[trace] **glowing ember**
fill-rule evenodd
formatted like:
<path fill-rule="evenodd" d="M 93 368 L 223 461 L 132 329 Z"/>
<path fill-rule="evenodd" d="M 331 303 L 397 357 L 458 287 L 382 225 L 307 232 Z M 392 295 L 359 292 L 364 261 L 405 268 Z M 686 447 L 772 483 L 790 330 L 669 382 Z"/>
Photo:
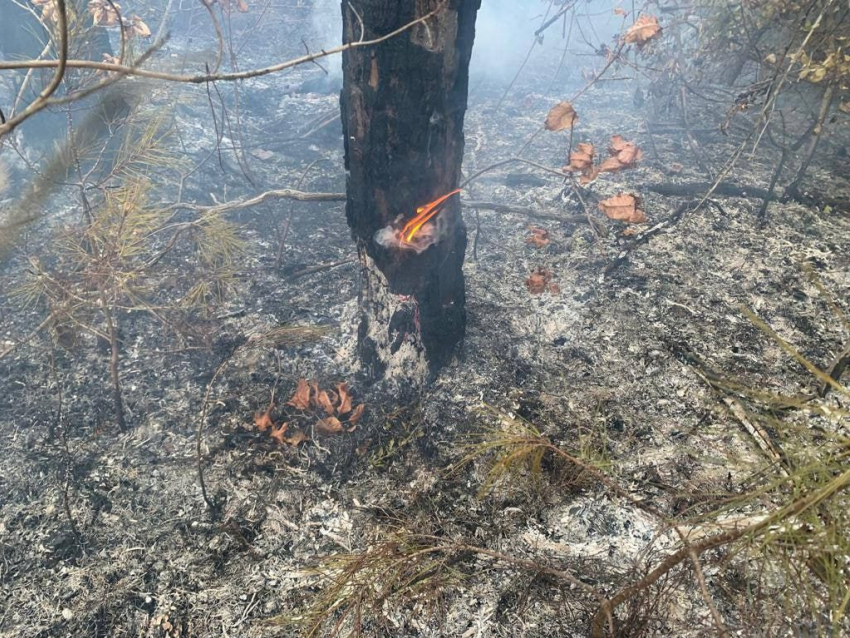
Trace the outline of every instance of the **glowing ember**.
<path fill-rule="evenodd" d="M 416 209 L 416 216 L 408 222 L 402 229 L 401 234 L 405 242 L 410 243 L 422 226 L 439 213 L 444 202 L 453 195 L 462 192 L 459 188 L 423 206 Z"/>

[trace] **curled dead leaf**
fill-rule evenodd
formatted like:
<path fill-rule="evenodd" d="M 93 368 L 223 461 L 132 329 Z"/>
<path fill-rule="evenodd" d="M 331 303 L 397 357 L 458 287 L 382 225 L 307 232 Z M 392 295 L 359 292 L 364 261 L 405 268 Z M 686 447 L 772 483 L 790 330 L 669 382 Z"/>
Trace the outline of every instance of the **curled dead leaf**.
<path fill-rule="evenodd" d="M 357 423 L 361 418 L 365 410 L 365 404 L 360 404 L 354 409 L 351 415 L 347 420 L 348 423 L 353 425 Z"/>
<path fill-rule="evenodd" d="M 311 440 L 310 438 L 306 433 L 301 430 L 294 430 L 291 436 L 285 439 L 288 444 L 296 448 L 300 443 Z"/>
<path fill-rule="evenodd" d="M 317 396 L 317 403 L 320 408 L 324 410 L 326 414 L 330 416 L 334 414 L 335 410 L 333 403 L 327 391 L 320 391 Z"/>
<path fill-rule="evenodd" d="M 541 228 L 529 227 L 531 234 L 530 236 L 526 238 L 526 243 L 534 246 L 541 249 L 550 243 L 549 231 Z"/>
<path fill-rule="evenodd" d="M 288 428 L 288 424 L 286 422 L 282 422 L 279 427 L 273 428 L 270 434 L 270 437 L 276 440 L 281 445 L 287 442 L 285 435 Z"/>
<path fill-rule="evenodd" d="M 626 44 L 635 44 L 641 48 L 650 41 L 660 36 L 662 29 L 656 17 L 644 15 L 640 15 L 632 26 L 627 29 L 621 40 Z"/>
<path fill-rule="evenodd" d="M 335 416 L 331 416 L 320 420 L 316 424 L 316 429 L 320 434 L 329 435 L 334 435 L 342 433 L 344 429 L 341 422 Z"/>
<path fill-rule="evenodd" d="M 640 148 L 632 142 L 627 141 L 619 135 L 613 135 L 609 144 L 609 154 L 619 162 L 624 167 L 632 167 L 643 158 L 643 154 Z"/>
<path fill-rule="evenodd" d="M 336 412 L 341 415 L 350 412 L 352 409 L 352 400 L 347 383 L 341 383 L 336 386 L 339 397 L 339 404 Z"/>
<path fill-rule="evenodd" d="M 578 116 L 572 105 L 569 102 L 563 101 L 554 106 L 547 115 L 544 126 L 546 130 L 553 131 L 560 131 L 569 128 L 573 128 L 575 124 L 578 120 Z"/>
<path fill-rule="evenodd" d="M 304 378 L 300 378 L 295 392 L 290 400 L 286 402 L 286 404 L 300 410 L 307 410 L 310 406 L 310 386 Z"/>
<path fill-rule="evenodd" d="M 643 211 L 639 209 L 640 202 L 640 198 L 633 194 L 621 194 L 623 193 L 599 202 L 599 208 L 605 215 L 611 219 L 631 223 L 642 223 L 647 221 L 647 217 Z"/>
<path fill-rule="evenodd" d="M 137 15 L 133 15 L 131 18 L 131 22 L 129 28 L 131 34 L 139 37 L 146 38 L 151 37 L 152 33 L 147 24 Z"/>
<path fill-rule="evenodd" d="M 273 421 L 271 418 L 271 414 L 272 408 L 270 405 L 265 412 L 257 412 L 254 416 L 254 423 L 257 428 L 261 431 L 265 431 L 273 426 Z"/>
<path fill-rule="evenodd" d="M 104 0 L 92 0 L 88 3 L 87 7 L 93 21 L 93 25 L 100 26 L 115 26 L 118 22 L 118 15 L 117 11 L 121 11 L 121 4 L 114 2 L 110 4 Z"/>
<path fill-rule="evenodd" d="M 318 401 L 318 397 L 320 390 L 318 384 L 314 379 L 309 382 L 310 390 L 310 404 L 314 407 L 320 407 Z"/>
<path fill-rule="evenodd" d="M 593 166 L 594 158 L 594 148 L 592 143 L 582 142 L 577 144 L 576 148 L 570 154 L 570 164 L 563 170 L 571 172 L 580 172 L 585 171 Z"/>
<path fill-rule="evenodd" d="M 557 284 L 553 282 L 553 274 L 547 269 L 543 267 L 538 267 L 529 277 L 526 281 L 526 286 L 530 294 L 540 294 L 547 291 L 547 290 L 553 294 L 559 292 L 559 288 Z"/>
<path fill-rule="evenodd" d="M 604 160 L 598 167 L 599 172 L 617 172 L 625 167 L 616 157 L 609 157 Z"/>

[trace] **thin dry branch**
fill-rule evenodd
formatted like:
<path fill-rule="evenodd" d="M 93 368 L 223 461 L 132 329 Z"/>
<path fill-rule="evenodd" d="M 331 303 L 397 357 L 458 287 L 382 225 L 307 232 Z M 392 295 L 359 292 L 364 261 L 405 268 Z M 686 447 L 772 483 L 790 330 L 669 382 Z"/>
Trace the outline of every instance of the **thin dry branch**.
<path fill-rule="evenodd" d="M 17 126 L 29 117 L 47 106 L 50 97 L 59 87 L 63 79 L 68 62 L 68 33 L 67 12 L 65 0 L 56 0 L 57 14 L 57 31 L 59 35 L 59 59 L 54 61 L 35 61 L 40 62 L 51 62 L 50 66 L 55 67 L 56 70 L 51 81 L 45 88 L 25 110 L 19 114 L 8 119 L 4 124 L 0 125 L 0 137 L 12 131 Z"/>
<path fill-rule="evenodd" d="M 389 40 L 438 14 L 448 3 L 444 0 L 431 12 L 383 36 L 371 40 L 348 43 L 328 50 L 323 50 L 262 68 L 230 73 L 206 73 L 198 75 L 184 75 L 143 69 L 117 64 L 76 59 L 7 61 L 0 62 L 0 70 L 63 67 L 74 68 L 84 68 L 180 83 L 203 84 L 216 81 L 238 81 L 264 76 L 352 49 L 373 46 Z"/>

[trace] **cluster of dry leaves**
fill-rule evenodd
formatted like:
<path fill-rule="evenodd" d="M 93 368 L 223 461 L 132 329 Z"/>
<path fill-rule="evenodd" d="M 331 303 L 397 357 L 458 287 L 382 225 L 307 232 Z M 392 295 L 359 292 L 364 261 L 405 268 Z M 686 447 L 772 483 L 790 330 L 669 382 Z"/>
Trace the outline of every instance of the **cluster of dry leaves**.
<path fill-rule="evenodd" d="M 529 277 L 526 281 L 526 286 L 530 294 L 540 294 L 547 291 L 554 294 L 558 293 L 560 289 L 557 283 L 554 282 L 554 276 L 551 271 L 544 267 L 538 267 Z"/>
<path fill-rule="evenodd" d="M 623 169 L 632 168 L 642 159 L 642 151 L 632 142 L 627 141 L 619 135 L 613 135 L 609 143 L 608 150 L 609 156 L 600 163 L 596 164 L 596 152 L 593 144 L 586 142 L 579 143 L 574 150 L 570 152 L 570 163 L 562 169 L 566 172 L 580 173 L 580 184 L 585 185 L 595 181 L 600 174 L 607 172 L 616 173 Z"/>
<path fill-rule="evenodd" d="M 93 21 L 93 25 L 97 26 L 112 27 L 120 24 L 129 36 L 135 36 L 146 38 L 151 37 L 151 31 L 147 24 L 138 16 L 134 14 L 127 18 L 120 16 L 121 6 L 118 2 L 109 2 L 106 0 L 90 0 L 88 3 L 88 11 L 91 16 Z M 39 2 L 48 2 L 52 4 L 54 0 L 33 0 L 34 3 Z"/>
<path fill-rule="evenodd" d="M 608 147 L 609 156 L 597 165 L 595 160 L 596 152 L 593 144 L 588 142 L 581 142 L 569 153 L 569 164 L 561 170 L 568 172 L 580 173 L 580 183 L 585 185 L 595 180 L 600 173 L 609 172 L 615 173 L 621 170 L 634 167 L 642 158 L 642 152 L 636 144 L 626 141 L 621 135 L 612 135 Z M 573 106 L 569 102 L 563 101 L 554 106 L 548 113 L 543 127 L 550 131 L 573 130 L 579 118 Z"/>
<path fill-rule="evenodd" d="M 347 383 L 338 383 L 335 390 L 322 390 L 316 381 L 311 381 L 301 378 L 293 395 L 285 404 L 302 412 L 306 418 L 314 418 L 320 415 L 314 426 L 315 432 L 322 435 L 336 435 L 345 432 L 352 432 L 365 411 L 365 404 L 353 405 L 353 399 Z M 294 428 L 290 429 L 290 423 L 283 420 L 277 425 L 272 417 L 274 406 L 273 401 L 265 411 L 254 415 L 254 424 L 261 432 L 266 432 L 280 444 L 295 446 L 310 439 L 303 429 Z"/>

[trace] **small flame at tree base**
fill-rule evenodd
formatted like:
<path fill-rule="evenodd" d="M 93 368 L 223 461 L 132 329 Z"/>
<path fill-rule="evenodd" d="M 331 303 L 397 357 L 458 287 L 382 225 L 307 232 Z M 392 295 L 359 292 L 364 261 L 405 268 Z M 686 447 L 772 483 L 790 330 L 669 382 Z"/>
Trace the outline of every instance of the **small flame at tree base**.
<path fill-rule="evenodd" d="M 437 241 L 441 235 L 439 219 L 433 224 L 427 224 L 441 212 L 446 201 L 452 196 L 462 191 L 458 188 L 423 206 L 416 208 L 416 215 L 400 228 L 398 226 L 398 220 L 393 224 L 378 231 L 375 236 L 375 241 L 381 245 L 401 249 L 411 249 L 419 253 L 423 251 Z"/>

